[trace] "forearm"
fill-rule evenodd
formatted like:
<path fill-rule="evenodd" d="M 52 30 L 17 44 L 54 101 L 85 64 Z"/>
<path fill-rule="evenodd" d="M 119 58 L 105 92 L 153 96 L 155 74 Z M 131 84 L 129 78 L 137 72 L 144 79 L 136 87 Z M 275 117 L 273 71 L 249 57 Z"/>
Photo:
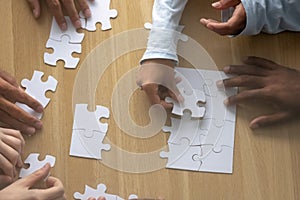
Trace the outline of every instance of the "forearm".
<path fill-rule="evenodd" d="M 141 61 L 152 59 L 165 59 L 172 60 L 178 63 L 177 52 L 176 54 L 178 40 L 183 27 L 178 25 L 181 18 L 184 8 L 188 0 L 155 0 L 153 8 L 152 17 L 152 23 L 153 23 L 148 40 L 147 49 Z"/>
<path fill-rule="evenodd" d="M 300 1 L 296 0 L 295 1 L 281 0 L 271 0 L 273 1 L 267 0 L 242 0 L 242 3 L 246 11 L 247 19 L 246 28 L 242 31 L 240 35 L 255 35 L 262 32 L 273 34 L 281 32 L 286 30 L 293 31 L 300 31 L 300 22 L 299 18 L 300 14 Z"/>

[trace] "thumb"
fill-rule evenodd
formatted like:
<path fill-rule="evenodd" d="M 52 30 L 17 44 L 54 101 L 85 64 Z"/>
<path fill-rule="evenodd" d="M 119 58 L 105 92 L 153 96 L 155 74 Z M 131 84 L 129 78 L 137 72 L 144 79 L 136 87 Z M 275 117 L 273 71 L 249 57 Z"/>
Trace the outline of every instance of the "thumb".
<path fill-rule="evenodd" d="M 270 115 L 260 116 L 256 118 L 250 122 L 250 128 L 255 129 L 260 128 L 260 127 L 284 121 L 290 118 L 291 116 L 292 115 L 288 112 L 284 111 L 280 112 L 278 112 L 274 114 Z"/>
<path fill-rule="evenodd" d="M 40 15 L 40 5 L 39 0 L 27 0 L 28 3 L 30 7 L 35 18 L 38 18 Z"/>
<path fill-rule="evenodd" d="M 212 3 L 212 7 L 216 8 L 217 9 L 226 9 L 230 7 L 234 7 L 241 3 L 241 1 L 239 0 L 222 0 Z"/>
<path fill-rule="evenodd" d="M 40 169 L 36 171 L 32 174 L 24 178 L 23 181 L 25 185 L 26 186 L 30 188 L 31 187 L 38 182 L 45 179 L 49 174 L 51 167 L 49 163 L 48 163 L 45 165 Z"/>

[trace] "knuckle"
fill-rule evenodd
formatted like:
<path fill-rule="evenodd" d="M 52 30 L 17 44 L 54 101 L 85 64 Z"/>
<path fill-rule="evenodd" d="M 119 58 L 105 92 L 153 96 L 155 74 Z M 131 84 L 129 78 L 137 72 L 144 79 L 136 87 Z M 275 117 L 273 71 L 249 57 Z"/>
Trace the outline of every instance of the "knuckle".
<path fill-rule="evenodd" d="M 59 0 L 51 0 L 53 1 L 48 1 L 49 7 L 52 9 L 56 9 L 60 8 L 60 4 Z"/>

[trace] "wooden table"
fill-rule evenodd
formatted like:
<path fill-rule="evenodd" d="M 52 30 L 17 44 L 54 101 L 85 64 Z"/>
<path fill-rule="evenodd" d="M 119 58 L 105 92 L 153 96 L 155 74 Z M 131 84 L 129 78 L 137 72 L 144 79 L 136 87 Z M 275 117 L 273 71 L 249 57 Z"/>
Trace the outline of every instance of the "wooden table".
<path fill-rule="evenodd" d="M 144 22 L 151 21 L 152 0 L 112 1 L 112 7 L 118 10 L 119 14 L 117 19 L 111 21 L 113 29 L 108 31 L 85 32 L 85 38 L 82 44 L 83 50 L 79 67 L 75 70 L 68 70 L 63 68 L 61 63 L 56 67 L 47 66 L 43 62 L 43 54 L 46 50 L 45 45 L 49 35 L 52 19 L 46 5 L 42 6 L 43 12 L 41 17 L 37 22 L 32 16 L 25 0 L 2 1 L 0 9 L 1 17 L 0 47 L 1 69 L 8 71 L 20 81 L 24 78 L 30 78 L 35 70 L 40 70 L 60 81 L 56 92 L 47 94 L 51 99 L 43 117 L 44 129 L 34 136 L 26 139 L 24 158 L 31 152 L 39 152 L 42 156 L 48 154 L 55 155 L 57 159 L 56 165 L 51 174 L 60 178 L 64 183 L 68 199 L 72 199 L 73 193 L 77 191 L 83 192 L 85 184 L 95 188 L 100 183 L 106 183 L 108 193 L 117 194 L 125 199 L 131 192 L 143 197 L 156 197 L 161 196 L 167 199 L 260 199 L 300 199 L 300 170 L 300 147 L 299 120 L 258 130 L 254 132 L 248 128 L 248 123 L 253 117 L 271 110 L 255 102 L 244 105 L 238 106 L 234 158 L 234 171 L 232 175 L 171 170 L 163 168 L 146 173 L 129 173 L 120 171 L 95 160 L 70 157 L 69 152 L 73 119 L 73 87 L 76 82 L 76 77 L 83 65 L 88 65 L 83 61 L 97 45 L 109 38 L 125 31 L 143 27 Z M 275 35 L 261 35 L 253 37 L 242 37 L 234 38 L 222 37 L 210 32 L 200 25 L 199 21 L 200 17 L 212 17 L 219 19 L 219 13 L 210 8 L 210 1 L 189 1 L 181 23 L 186 25 L 184 32 L 202 45 L 209 53 L 219 67 L 234 63 L 238 64 L 243 56 L 254 55 L 268 58 L 287 66 L 300 68 L 300 38 L 298 33 L 286 33 Z M 121 56 L 108 66 L 97 86 L 94 103 L 106 106 L 111 109 L 112 90 L 120 78 L 127 72 L 137 66 L 144 50 L 140 49 Z M 162 132 L 148 139 L 140 139 L 125 134 L 117 125 L 113 114 L 107 121 L 110 125 L 107 137 L 113 145 L 130 152 L 145 153 L 158 150 L 166 145 L 167 135 Z M 129 104 L 131 117 L 138 125 L 147 125 L 149 121 L 148 111 L 149 107 L 145 94 L 137 90 L 133 95 Z M 122 168 L 122 164 L 117 156 L 114 161 Z M 116 49 L 112 48 L 107 51 L 114 55 Z M 181 61 L 182 66 L 190 66 L 186 61 Z M 133 41 L 124 41 L 129 45 Z M 151 161 L 144 165 L 152 165 Z M 106 151 L 103 156 L 109 155 Z"/>

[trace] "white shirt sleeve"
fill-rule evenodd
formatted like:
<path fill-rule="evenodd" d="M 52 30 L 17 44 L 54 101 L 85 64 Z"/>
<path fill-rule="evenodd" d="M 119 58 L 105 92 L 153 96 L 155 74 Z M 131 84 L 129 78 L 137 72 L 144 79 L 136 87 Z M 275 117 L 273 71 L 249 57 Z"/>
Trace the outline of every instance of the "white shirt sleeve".
<path fill-rule="evenodd" d="M 247 18 L 247 23 L 245 29 L 238 35 L 254 35 L 263 32 L 273 34 L 281 32 L 286 30 L 293 31 L 300 31 L 300 18 L 299 20 L 300 12 L 300 0 L 242 0 L 242 3 L 245 9 Z"/>
<path fill-rule="evenodd" d="M 152 13 L 152 27 L 149 35 L 147 47 L 146 51 L 141 61 L 149 59 L 169 59 L 178 62 L 177 51 L 177 43 L 180 38 L 180 34 L 183 28 L 183 27 L 178 25 L 181 18 L 183 11 L 188 0 L 155 0 Z"/>

